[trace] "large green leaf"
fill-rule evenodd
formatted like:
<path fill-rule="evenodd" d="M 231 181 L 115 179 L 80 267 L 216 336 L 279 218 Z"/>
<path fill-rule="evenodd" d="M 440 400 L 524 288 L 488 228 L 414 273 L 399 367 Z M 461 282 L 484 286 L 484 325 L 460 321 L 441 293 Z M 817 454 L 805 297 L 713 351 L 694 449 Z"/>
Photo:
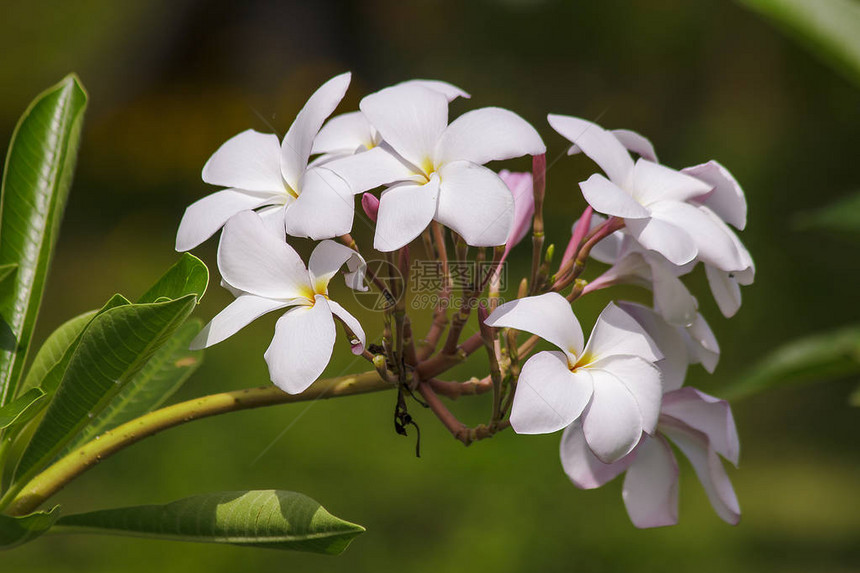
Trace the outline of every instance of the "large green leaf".
<path fill-rule="evenodd" d="M 778 26 L 796 38 L 826 62 L 847 76 L 856 83 L 860 84 L 860 17 L 860 4 L 855 0 L 738 0 L 744 5 L 770 19 Z"/>
<path fill-rule="evenodd" d="M 860 193 L 855 193 L 841 198 L 835 202 L 813 211 L 799 214 L 796 219 L 799 227 L 804 228 L 820 228 L 853 233 L 860 233 Z"/>
<path fill-rule="evenodd" d="M 756 365 L 736 384 L 723 393 L 727 398 L 734 399 L 745 397 L 772 388 L 786 385 L 813 382 L 820 382 L 852 376 L 860 375 L 860 327 L 856 326 L 797 339 L 781 347 L 766 357 Z"/>
<path fill-rule="evenodd" d="M 87 101 L 86 93 L 75 76 L 71 75 L 37 97 L 22 116 L 13 134 L 5 164 L 0 202 L 0 265 L 18 264 L 17 271 L 12 279 L 12 286 L 4 285 L 5 296 L 0 299 L 0 315 L 9 328 L 14 344 L 0 344 L 0 405 L 7 403 L 15 394 L 16 386 L 21 374 L 41 301 L 47 274 L 72 178 L 83 114 Z"/>
<path fill-rule="evenodd" d="M 364 528 L 331 515 L 316 501 L 300 493 L 274 490 L 224 492 L 190 497 L 164 505 L 150 505 L 99 511 L 62 517 L 57 524 L 57 532 L 81 532 L 126 535 L 183 541 L 208 542 L 333 554 L 340 554 Z"/>
<path fill-rule="evenodd" d="M 108 310 L 96 316 L 83 333 L 72 355 L 53 400 L 22 456 L 15 474 L 15 481 L 25 482 L 47 463 L 89 422 L 104 409 L 129 380 L 136 374 L 163 343 L 167 341 L 192 311 L 197 301 L 196 295 L 192 294 L 175 300 L 156 303 L 123 305 Z"/>
<path fill-rule="evenodd" d="M 208 268 L 200 259 L 188 253 L 184 253 L 178 261 L 139 299 L 138 303 L 156 302 L 160 299 L 175 299 L 188 294 L 196 294 L 198 298 L 202 298 L 207 288 L 209 276 Z"/>
<path fill-rule="evenodd" d="M 38 537 L 50 529 L 60 516 L 59 505 L 48 511 L 40 511 L 25 516 L 15 517 L 0 514 L 0 549 L 9 549 L 25 543 Z"/>
<path fill-rule="evenodd" d="M 193 319 L 188 321 L 180 327 L 167 343 L 163 345 L 99 415 L 78 434 L 66 448 L 63 455 L 106 431 L 151 411 L 159 407 L 178 390 L 191 374 L 201 365 L 203 350 L 189 351 L 190 343 L 203 326 L 201 321 Z"/>

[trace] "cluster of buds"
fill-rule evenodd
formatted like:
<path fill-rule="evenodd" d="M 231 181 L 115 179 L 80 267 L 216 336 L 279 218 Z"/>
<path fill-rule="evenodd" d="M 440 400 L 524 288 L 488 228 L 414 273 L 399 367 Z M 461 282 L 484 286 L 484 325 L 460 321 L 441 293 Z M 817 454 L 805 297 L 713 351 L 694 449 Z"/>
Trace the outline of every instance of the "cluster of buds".
<path fill-rule="evenodd" d="M 468 93 L 443 81 L 411 80 L 365 96 L 357 111 L 329 118 L 347 91 L 349 73 L 328 80 L 308 100 L 281 142 L 276 135 L 245 131 L 223 144 L 203 167 L 203 181 L 223 188 L 188 207 L 177 234 L 177 250 L 190 250 L 223 228 L 217 255 L 223 285 L 237 297 L 201 333 L 193 345 L 204 348 L 225 339 L 261 315 L 285 308 L 265 357 L 273 383 L 288 393 L 302 393 L 319 377 L 330 360 L 340 323 L 353 352 L 369 360 L 382 378 L 398 388 L 397 427 L 402 432 L 409 421 L 405 397 L 412 396 L 432 410 L 456 438 L 468 444 L 510 427 L 520 435 L 562 431 L 561 464 L 576 487 L 595 488 L 625 472 L 623 496 L 630 519 L 641 528 L 677 523 L 678 466 L 670 442 L 690 460 L 718 515 L 731 524 L 737 523 L 741 511 L 720 457 L 737 464 L 739 445 L 729 404 L 683 384 L 688 366 L 697 363 L 712 373 L 719 357 L 718 344 L 682 278 L 702 262 L 717 305 L 728 318 L 740 307 L 740 286 L 753 282 L 754 262 L 730 226 L 744 228 L 747 206 L 740 186 L 724 167 L 713 161 L 678 171 L 659 163 L 651 143 L 636 132 L 606 129 L 574 116 L 548 115 L 549 125 L 572 143 L 568 155 L 583 153 L 603 170 L 579 184 L 588 207 L 572 221 L 571 237 L 558 265 L 553 264 L 554 245 L 544 248 L 545 145 L 535 128 L 512 111 L 491 107 L 468 111 L 449 123 L 449 104 Z M 439 266 L 441 279 L 429 331 L 423 339 L 415 338 L 407 306 L 409 270 L 419 252 Z M 377 291 L 382 301 L 383 333 L 369 344 L 359 320 L 328 296 L 329 281 L 342 269 L 353 291 Z M 619 283 L 634 283 L 653 291 L 652 307 L 619 300 L 605 307 L 586 340 L 572 305 L 586 295 Z M 500 274 L 508 253 L 532 230 L 532 269 L 506 303 L 500 300 Z M 489 421 L 474 428 L 459 422 L 440 398 L 486 392 L 493 396 Z M 382 274 L 370 268 L 352 236 L 356 194 L 374 229 L 373 256 L 398 272 Z M 465 382 L 447 381 L 439 377 L 482 348 L 489 356 L 489 375 Z M 493 172 L 485 163 L 532 155 L 533 173 Z M 452 268 L 466 260 L 482 264 L 465 284 L 454 285 Z M 319 241 L 306 266 L 290 243 L 298 237 Z M 589 282 L 580 276 L 591 258 L 611 266 Z M 477 317 L 477 333 L 464 335 L 473 312 Z M 449 302 L 457 289 L 465 301 L 454 309 Z M 534 352 L 541 338 L 556 349 Z"/>

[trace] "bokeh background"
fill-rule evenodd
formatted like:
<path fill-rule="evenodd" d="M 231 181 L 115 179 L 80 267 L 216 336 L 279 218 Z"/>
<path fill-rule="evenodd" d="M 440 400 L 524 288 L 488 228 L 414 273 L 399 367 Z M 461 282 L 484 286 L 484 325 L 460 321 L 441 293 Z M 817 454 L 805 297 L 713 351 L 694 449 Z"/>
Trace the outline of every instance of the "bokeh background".
<path fill-rule="evenodd" d="M 689 382 L 717 395 L 770 350 L 789 339 L 860 320 L 858 238 L 798 228 L 798 215 L 857 189 L 857 152 L 860 140 L 859 90 L 750 11 L 725 0 L 651 0 L 587 2 L 504 0 L 427 2 L 369 1 L 37 0 L 0 2 L 0 138 L 8 142 L 16 120 L 32 97 L 70 71 L 78 72 L 91 95 L 77 172 L 39 325 L 42 338 L 69 316 L 100 306 L 114 291 L 136 296 L 174 260 L 174 233 L 185 206 L 211 191 L 199 178 L 202 164 L 223 141 L 247 127 L 283 134 L 311 91 L 334 74 L 351 69 L 354 82 L 340 110 L 354 110 L 362 95 L 413 76 L 448 80 L 474 94 L 472 100 L 453 103 L 452 116 L 485 104 L 511 108 L 533 122 L 548 143 L 550 161 L 564 152 L 565 144 L 545 123 L 546 112 L 566 113 L 640 131 L 654 140 L 662 161 L 677 168 L 716 158 L 744 184 L 750 208 L 748 230 L 741 235 L 758 263 L 757 284 L 744 289 L 744 307 L 730 322 L 721 317 L 698 273 L 691 282 L 723 349 L 715 376 L 692 368 Z M 860 572 L 860 455 L 857 411 L 846 404 L 856 379 L 836 383 L 783 388 L 735 404 L 743 452 L 739 470 L 729 470 L 744 510 L 741 525 L 731 528 L 714 515 L 689 465 L 682 461 L 680 526 L 646 531 L 633 529 L 624 511 L 619 480 L 597 491 L 580 492 L 568 482 L 558 463 L 558 436 L 519 437 L 509 432 L 464 449 L 416 404 L 411 408 L 421 427 L 421 458 L 414 457 L 415 436 L 399 437 L 392 430 L 393 395 L 383 394 L 237 413 L 191 424 L 148 439 L 89 472 L 58 496 L 68 512 L 171 500 L 202 491 L 260 488 L 293 489 L 311 495 L 336 514 L 368 528 L 341 557 L 107 537 L 49 536 L 0 557 L 2 571 L 353 571 L 553 571 Z M 208 352 L 205 363 L 176 399 L 267 383 L 262 355 L 275 324 L 272 316 Z M 549 240 L 563 247 L 573 218 L 584 205 L 576 184 L 595 169 L 581 156 L 554 163 L 548 177 L 547 221 Z M 207 320 L 231 299 L 217 285 L 217 275 L 198 315 Z M 465 420 L 483 422 L 489 397 L 453 405 Z M 341 347 L 328 371 L 332 375 L 356 371 L 364 366 Z M 576 308 L 589 325 L 608 298 L 597 295 Z M 360 314 L 370 337 L 382 333 L 378 315 Z M 512 277 L 525 268 L 528 247 L 512 259 Z M 213 241 L 196 252 L 215 269 Z M 356 222 L 358 242 L 370 245 L 368 227 Z M 478 374 L 484 367 L 479 357 L 462 375 Z M 645 302 L 647 294 L 630 288 L 626 293 Z"/>

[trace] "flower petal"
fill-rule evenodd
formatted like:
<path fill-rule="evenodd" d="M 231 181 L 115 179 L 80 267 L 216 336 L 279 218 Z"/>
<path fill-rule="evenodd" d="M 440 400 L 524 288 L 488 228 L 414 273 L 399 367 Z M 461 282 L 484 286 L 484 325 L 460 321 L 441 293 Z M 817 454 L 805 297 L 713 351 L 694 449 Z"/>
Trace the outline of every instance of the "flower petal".
<path fill-rule="evenodd" d="M 703 433 L 687 427 L 681 423 L 668 420 L 661 423 L 661 429 L 667 437 L 672 440 L 690 461 L 710 500 L 711 504 L 721 519 L 735 526 L 740 520 L 740 510 L 737 498 L 721 460 L 713 448 L 709 447 L 707 438 Z"/>
<path fill-rule="evenodd" d="M 274 134 L 264 134 L 249 129 L 228 140 L 209 158 L 202 170 L 202 178 L 204 182 L 214 185 L 237 188 L 242 190 L 272 193 L 284 193 L 284 186 L 281 177 L 279 138 Z"/>
<path fill-rule="evenodd" d="M 301 306 L 290 310 L 277 321 L 273 339 L 265 354 L 272 382 L 287 393 L 296 394 L 304 391 L 321 375 L 330 360 L 336 335 L 335 325 L 330 308 L 324 297 L 317 295 L 313 306 Z"/>
<path fill-rule="evenodd" d="M 691 357 L 690 363 L 701 363 L 708 373 L 713 373 L 719 360 L 720 354 L 720 350 L 718 342 L 709 326 L 701 314 L 697 314 L 696 320 L 690 326 L 685 329 L 688 351 Z"/>
<path fill-rule="evenodd" d="M 273 299 L 290 299 L 298 297 L 306 297 L 312 292 L 307 271 L 299 255 L 285 242 L 274 235 L 265 225 L 260 216 L 251 211 L 244 211 L 231 218 L 225 226 L 219 246 L 217 259 L 219 269 L 224 280 L 233 287 L 252 294 Z"/>
<path fill-rule="evenodd" d="M 591 378 L 587 372 L 573 373 L 568 369 L 566 355 L 557 351 L 544 351 L 536 354 L 526 361 L 519 377 L 510 415 L 511 426 L 518 434 L 534 434 L 551 433 L 566 427 L 578 418 L 588 404 L 592 394 Z"/>
<path fill-rule="evenodd" d="M 624 129 L 615 129 L 610 131 L 627 150 L 634 152 L 644 159 L 657 163 L 658 159 L 653 145 L 647 138 L 636 132 Z"/>
<path fill-rule="evenodd" d="M 658 219 L 682 229 L 691 237 L 697 251 L 699 260 L 706 264 L 713 265 L 725 271 L 739 271 L 745 269 L 748 265 L 742 256 L 732 236 L 733 232 L 729 227 L 705 207 L 697 207 L 690 204 L 673 201 L 661 201 L 650 206 L 653 218 Z"/>
<path fill-rule="evenodd" d="M 624 383 L 613 375 L 603 370 L 586 369 L 593 379 L 593 394 L 591 402 L 583 415 L 583 428 L 585 437 L 590 449 L 603 463 L 614 463 L 630 453 L 642 436 L 642 418 L 636 400 Z"/>
<path fill-rule="evenodd" d="M 332 313 L 345 324 L 348 329 L 356 336 L 356 340 L 350 340 L 353 354 L 358 355 L 362 353 L 366 345 L 366 335 L 361 325 L 357 319 L 343 307 L 339 304 L 331 300 L 326 300 Z"/>
<path fill-rule="evenodd" d="M 189 347 L 193 350 L 206 348 L 216 344 L 231 336 L 257 318 L 269 312 L 289 306 L 292 302 L 281 300 L 274 300 L 249 294 L 242 294 L 226 307 L 207 324 L 194 339 Z"/>
<path fill-rule="evenodd" d="M 313 141 L 311 154 L 352 154 L 362 149 L 371 149 L 375 144 L 374 131 L 367 119 L 360 110 L 339 115 L 332 118 L 325 123 L 317 134 Z"/>
<path fill-rule="evenodd" d="M 707 183 L 713 187 L 712 191 L 698 200 L 707 206 L 725 221 L 740 230 L 745 229 L 747 214 L 747 203 L 742 189 L 736 180 L 728 170 L 716 161 L 712 160 L 706 163 L 682 169 L 681 172 L 697 178 Z"/>
<path fill-rule="evenodd" d="M 264 222 L 266 227 L 277 237 L 281 240 L 286 240 L 285 217 L 285 210 L 286 205 L 280 204 L 265 207 L 256 211 Z"/>
<path fill-rule="evenodd" d="M 559 293 L 551 292 L 545 294 L 517 299 L 501 305 L 485 320 L 485 324 L 495 328 L 503 327 L 512 328 L 536 334 L 564 351 L 572 364 L 583 352 L 583 334 L 580 325 L 567 300 Z"/>
<path fill-rule="evenodd" d="M 352 230 L 355 208 L 355 199 L 349 184 L 337 174 L 324 167 L 317 167 L 306 170 L 301 183 L 301 192 L 296 200 L 287 208 L 285 218 L 287 234 L 297 237 L 309 237 L 315 240 L 319 240 L 347 234 Z"/>
<path fill-rule="evenodd" d="M 661 352 L 635 319 L 613 303 L 609 303 L 601 313 L 596 322 L 584 352 L 595 360 L 601 359 L 615 355 L 638 356 L 652 363 L 662 358 Z"/>
<path fill-rule="evenodd" d="M 716 398 L 691 387 L 684 387 L 664 395 L 663 401 L 663 413 L 682 422 L 688 426 L 705 434 L 714 450 L 737 466 L 739 459 L 739 440 L 730 405 L 727 401 Z"/>
<path fill-rule="evenodd" d="M 498 175 L 510 190 L 514 200 L 514 220 L 505 242 L 506 246 L 506 253 L 522 240 L 529 231 L 535 208 L 534 204 L 533 181 L 532 174 L 527 172 L 511 172 L 507 170 L 501 170 Z"/>
<path fill-rule="evenodd" d="M 587 445 L 582 428 L 582 423 L 578 420 L 566 428 L 563 433 L 560 445 L 560 453 L 563 469 L 574 485 L 582 489 L 593 489 L 601 486 L 613 479 L 628 468 L 634 461 L 636 457 L 636 450 L 613 464 L 605 464 L 596 457 Z"/>
<path fill-rule="evenodd" d="M 270 200 L 257 194 L 246 193 L 236 189 L 226 189 L 209 195 L 191 204 L 186 210 L 181 220 L 177 234 L 175 247 L 177 251 L 184 252 L 194 248 L 212 236 L 234 215 L 242 211 L 254 209 L 271 202 Z"/>
<path fill-rule="evenodd" d="M 364 272 L 366 268 L 366 264 L 362 256 L 355 250 L 331 240 L 325 240 L 318 244 L 310 256 L 308 268 L 316 293 L 327 292 L 329 281 L 345 263 L 350 270 L 347 282 L 349 286 L 355 290 L 368 290 L 363 283 Z"/>
<path fill-rule="evenodd" d="M 647 528 L 674 525 L 678 523 L 678 477 L 679 471 L 677 462 L 668 444 L 662 436 L 644 438 L 636 451 L 636 458 L 626 473 L 622 494 L 629 517 L 637 528 Z"/>
<path fill-rule="evenodd" d="M 659 164 L 640 158 L 635 164 L 631 189 L 633 196 L 643 205 L 650 205 L 659 201 L 676 201 L 681 202 L 706 194 L 711 190 L 711 186 L 696 178 Z"/>
<path fill-rule="evenodd" d="M 357 194 L 384 185 L 402 181 L 408 181 L 416 178 L 415 168 L 406 163 L 384 143 L 368 151 L 333 160 L 325 164 L 325 167 L 336 173 L 348 182 L 353 193 Z"/>
<path fill-rule="evenodd" d="M 313 146 L 313 141 L 325 121 L 337 107 L 345 94 L 352 75 L 348 72 L 334 77 L 326 82 L 312 94 L 290 127 L 281 145 L 281 172 L 285 181 L 294 189 L 298 188 L 307 165 Z"/>
<path fill-rule="evenodd" d="M 617 185 L 624 187 L 629 183 L 632 177 L 634 162 L 625 148 L 613 134 L 594 123 L 575 117 L 550 114 L 548 120 L 551 126 L 560 134 L 566 138 L 602 168 L 610 180 Z"/>
<path fill-rule="evenodd" d="M 653 364 L 637 356 L 621 356 L 617 355 L 601 359 L 588 366 L 587 370 L 591 373 L 597 370 L 601 370 L 610 374 L 622 382 L 635 399 L 641 416 L 642 428 L 646 433 L 653 434 L 656 428 L 661 408 L 661 399 L 663 393 L 660 370 Z"/>
<path fill-rule="evenodd" d="M 653 284 L 654 300 L 654 306 L 669 323 L 680 326 L 687 326 L 693 323 L 697 315 L 698 302 L 681 280 L 675 273 L 675 268 L 663 256 L 647 253 L 646 260 L 650 265 Z"/>
<path fill-rule="evenodd" d="M 600 174 L 593 174 L 585 181 L 579 184 L 584 198 L 595 210 L 608 215 L 636 219 L 649 218 L 649 211 L 639 203 L 628 193 Z"/>
<path fill-rule="evenodd" d="M 723 271 L 710 265 L 705 265 L 706 274 L 711 292 L 722 314 L 727 318 L 731 318 L 739 310 L 742 301 L 740 287 L 737 281 L 730 272 Z"/>
<path fill-rule="evenodd" d="M 661 316 L 651 309 L 638 304 L 622 301 L 617 305 L 634 318 L 648 334 L 663 354 L 663 358 L 653 364 L 661 370 L 662 376 L 661 380 L 664 393 L 681 387 L 686 375 L 688 363 L 688 352 L 684 338 L 678 328 L 668 324 Z"/>
<path fill-rule="evenodd" d="M 423 169 L 432 161 L 434 149 L 448 122 L 448 102 L 445 96 L 420 85 L 409 84 L 393 86 L 367 96 L 360 101 L 360 108 L 389 145 L 399 154 L 414 165 Z"/>
<path fill-rule="evenodd" d="M 504 243 L 512 226 L 514 214 L 514 200 L 511 192 L 502 180 L 492 171 L 479 165 L 465 161 L 457 161 L 443 166 L 439 173 L 440 180 L 439 201 L 435 219 L 461 235 L 467 244 L 474 246 L 496 246 Z"/>
<path fill-rule="evenodd" d="M 628 231 L 643 247 L 661 254 L 674 264 L 679 266 L 690 262 L 697 256 L 697 247 L 689 233 L 684 228 L 657 218 L 652 217 L 647 219 L 625 219 L 625 226 Z"/>
<path fill-rule="evenodd" d="M 458 161 L 469 161 L 481 165 L 490 161 L 510 159 L 526 155 L 539 155 L 546 152 L 546 147 L 536 130 L 526 121 L 515 113 L 505 109 L 493 107 L 487 107 L 465 113 L 452 122 L 443 133 L 436 146 L 434 158 L 437 165 Z"/>
<path fill-rule="evenodd" d="M 409 243 L 423 232 L 430 223 L 436 213 L 439 190 L 439 179 L 435 174 L 427 184 L 401 183 L 386 189 L 381 195 L 373 247 L 380 252 L 393 251 Z"/>
<path fill-rule="evenodd" d="M 436 92 L 440 93 L 445 96 L 449 103 L 460 97 L 468 99 L 472 96 L 462 89 L 447 82 L 436 80 L 414 79 L 403 82 L 397 85 L 418 85 Z"/>

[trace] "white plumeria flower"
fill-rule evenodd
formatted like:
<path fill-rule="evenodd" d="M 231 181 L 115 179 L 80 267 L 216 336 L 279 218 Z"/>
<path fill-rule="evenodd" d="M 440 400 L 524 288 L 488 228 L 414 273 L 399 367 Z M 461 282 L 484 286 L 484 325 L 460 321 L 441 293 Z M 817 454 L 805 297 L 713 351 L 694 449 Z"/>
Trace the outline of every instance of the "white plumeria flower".
<path fill-rule="evenodd" d="M 645 528 L 672 525 L 678 523 L 678 464 L 668 442 L 672 441 L 690 461 L 714 509 L 723 520 L 735 526 L 740 520 L 740 509 L 736 495 L 720 458 L 722 456 L 737 466 L 739 454 L 739 442 L 736 428 L 729 404 L 690 387 L 685 387 L 667 392 L 664 396 L 656 435 L 643 435 L 642 440 L 633 451 L 615 463 L 607 464 L 595 457 L 590 448 L 582 424 L 577 423 L 564 430 L 560 448 L 562 465 L 569 478 L 579 488 L 590 489 L 599 487 L 626 471 L 622 494 L 629 517 L 636 527 Z"/>
<path fill-rule="evenodd" d="M 336 335 L 335 318 L 339 319 L 355 337 L 351 342 L 353 352 L 361 353 L 366 341 L 365 334 L 358 320 L 328 296 L 328 283 L 345 263 L 350 271 L 346 276 L 347 285 L 355 289 L 363 289 L 364 261 L 357 252 L 331 240 L 322 241 L 312 252 L 307 269 L 297 253 L 280 237 L 271 232 L 259 215 L 251 211 L 244 211 L 231 218 L 225 226 L 218 252 L 218 266 L 224 280 L 237 298 L 211 321 L 192 342 L 192 348 L 205 348 L 226 339 L 260 316 L 276 310 L 291 307 L 277 322 L 274 337 L 265 354 L 272 382 L 288 393 L 300 393 L 309 387 L 321 374 L 330 360 Z"/>
<path fill-rule="evenodd" d="M 360 109 L 382 137 L 383 143 L 368 151 L 325 164 L 349 182 L 356 194 L 383 185 L 391 185 L 381 195 L 374 245 L 379 252 L 396 250 L 416 238 L 434 219 L 459 233 L 467 243 L 474 246 L 495 246 L 505 242 L 513 220 L 513 198 L 510 191 L 497 174 L 482 165 L 490 161 L 545 153 L 545 147 L 540 137 L 531 125 L 514 113 L 500 108 L 484 108 L 467 112 L 448 125 L 448 99 L 438 92 L 417 84 L 405 84 L 391 87 L 367 96 L 360 102 Z"/>
<path fill-rule="evenodd" d="M 667 321 L 675 325 L 688 326 L 696 320 L 698 304 L 696 300 L 679 277 L 691 271 L 695 263 L 680 266 L 674 265 L 658 253 L 645 249 L 631 236 L 617 230 L 595 245 L 589 255 L 596 260 L 611 265 L 609 269 L 587 284 L 583 290 L 585 294 L 617 284 L 628 283 L 647 288 L 653 292 L 655 307 Z M 605 218 L 593 214 L 591 222 L 592 228 L 604 222 Z M 572 227 L 574 233 L 579 222 Z"/>
<path fill-rule="evenodd" d="M 638 443 L 643 432 L 652 433 L 656 427 L 662 393 L 659 369 L 652 364 L 663 356 L 635 320 L 613 304 L 608 305 L 598 318 L 587 344 L 583 345 L 583 332 L 569 304 L 559 293 L 548 293 L 539 296 L 523 298 L 501 305 L 485 321 L 489 326 L 513 328 L 537 334 L 562 350 L 539 352 L 526 361 L 520 374 L 510 417 L 511 425 L 517 433 L 532 434 L 556 432 L 581 418 L 588 445 L 597 457 L 609 464 L 626 455 Z"/>
<path fill-rule="evenodd" d="M 354 216 L 354 198 L 348 184 L 332 172 L 323 168 L 308 168 L 308 162 L 314 139 L 323 123 L 342 100 L 350 81 L 350 73 L 344 73 L 326 82 L 309 98 L 280 144 L 276 135 L 247 130 L 230 139 L 215 152 L 203 168 L 202 178 L 207 183 L 228 188 L 203 198 L 188 207 L 180 224 L 176 240 L 176 250 L 189 251 L 216 233 L 230 217 L 241 211 L 258 209 L 269 225 L 281 234 L 320 239 L 346 234 L 351 230 Z"/>
<path fill-rule="evenodd" d="M 372 149 L 382 143 L 382 137 L 360 110 L 339 115 L 332 118 L 324 125 L 315 138 L 311 155 L 322 154 L 311 164 L 320 165 L 335 159 L 348 156 Z M 440 93 L 450 102 L 459 97 L 470 98 L 469 94 L 456 86 L 443 81 L 414 79 L 397 85 L 419 85 Z"/>
<path fill-rule="evenodd" d="M 682 169 L 681 172 L 697 178 L 712 186 L 713 190 L 707 194 L 696 199 L 709 213 L 712 219 L 729 224 L 742 231 L 746 226 L 747 206 L 745 196 L 739 184 L 727 169 L 717 162 L 712 160 L 706 163 Z M 730 235 L 740 253 L 743 264 L 742 268 L 734 270 L 723 270 L 714 265 L 705 265 L 707 279 L 713 295 L 723 315 L 729 318 L 735 314 L 741 305 L 740 285 L 750 285 L 754 281 L 755 269 L 751 256 L 734 232 L 727 228 L 726 232 Z"/>
<path fill-rule="evenodd" d="M 629 153 L 616 136 L 593 123 L 579 118 L 550 114 L 548 119 L 551 126 L 601 167 L 607 175 L 595 174 L 580 184 L 584 198 L 596 211 L 624 219 L 626 230 L 646 248 L 660 253 L 675 265 L 683 265 L 697 258 L 724 271 L 741 271 L 745 264 L 731 235 L 698 205 L 689 202 L 711 191 L 712 186 L 699 179 L 643 158 L 634 162 Z"/>

